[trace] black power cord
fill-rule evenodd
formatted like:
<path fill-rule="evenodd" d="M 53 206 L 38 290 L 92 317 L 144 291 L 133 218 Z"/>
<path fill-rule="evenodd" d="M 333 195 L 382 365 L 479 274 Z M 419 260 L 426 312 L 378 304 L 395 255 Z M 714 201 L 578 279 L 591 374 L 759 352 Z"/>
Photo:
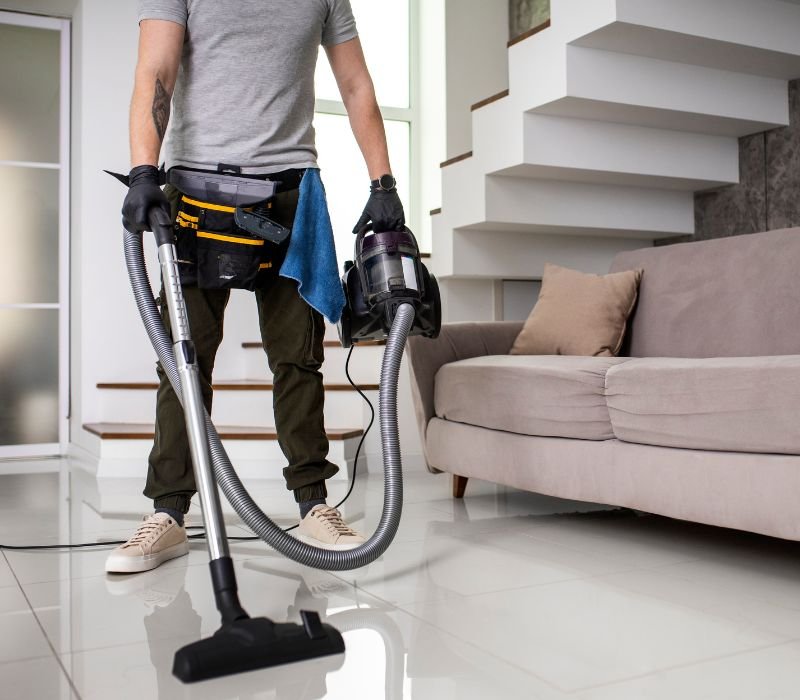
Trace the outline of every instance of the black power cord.
<path fill-rule="evenodd" d="M 350 384 L 355 389 L 370 408 L 371 416 L 368 426 L 362 435 L 356 450 L 351 480 L 348 490 L 345 495 L 334 507 L 338 509 L 350 496 L 354 488 L 356 477 L 359 457 L 364 441 L 374 422 L 375 414 L 374 406 L 359 386 L 352 380 L 349 370 L 349 364 L 355 345 L 351 345 L 345 364 L 345 373 Z M 0 544 L 0 550 L 45 550 L 91 548 L 122 545 L 127 541 L 102 541 L 91 543 L 44 545 L 10 545 Z M 227 536 L 228 541 L 250 541 L 261 540 L 259 536 Z M 205 532 L 188 535 L 188 539 L 193 540 L 205 539 Z M 200 526 L 187 526 L 186 530 L 205 529 Z M 299 527 L 299 523 L 283 530 L 288 532 Z"/>

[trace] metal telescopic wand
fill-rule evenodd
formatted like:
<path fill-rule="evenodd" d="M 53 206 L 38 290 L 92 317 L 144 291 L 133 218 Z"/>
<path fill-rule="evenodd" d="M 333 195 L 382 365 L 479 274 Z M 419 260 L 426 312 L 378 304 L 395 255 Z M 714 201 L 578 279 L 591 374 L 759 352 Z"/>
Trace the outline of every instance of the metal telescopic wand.
<path fill-rule="evenodd" d="M 230 556 L 219 494 L 212 466 L 206 433 L 205 416 L 198 365 L 179 275 L 173 229 L 163 211 L 153 208 L 150 213 L 150 224 L 156 239 L 165 299 L 170 319 L 174 354 L 180 379 L 179 398 L 183 407 L 188 440 L 203 516 L 213 584 L 216 601 L 224 622 L 247 617 L 238 600 L 237 586 Z"/>

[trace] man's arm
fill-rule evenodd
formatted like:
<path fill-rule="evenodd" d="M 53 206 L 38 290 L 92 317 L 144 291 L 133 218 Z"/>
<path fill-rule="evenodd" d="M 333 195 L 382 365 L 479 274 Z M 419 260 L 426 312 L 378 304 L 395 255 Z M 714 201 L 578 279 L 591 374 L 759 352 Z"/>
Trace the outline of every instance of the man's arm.
<path fill-rule="evenodd" d="M 364 157 L 371 181 L 383 175 L 391 172 L 383 120 L 378 106 L 372 81 L 365 62 L 360 41 L 357 37 L 346 42 L 326 47 L 326 52 L 346 109 L 348 114 L 353 133 Z"/>
<path fill-rule="evenodd" d="M 360 40 L 356 38 L 326 48 L 328 58 L 350 120 L 351 128 L 365 160 L 371 181 L 391 172 L 383 120 L 378 106 L 372 81 L 365 62 Z M 354 234 L 362 231 L 371 221 L 373 230 L 378 231 L 401 230 L 405 225 L 405 217 L 401 201 L 395 188 L 384 190 L 372 185 L 369 199 L 361 216 L 353 229 Z"/>
<path fill-rule="evenodd" d="M 164 20 L 143 20 L 140 25 L 139 49 L 134 88 L 130 111 L 130 142 L 132 167 L 143 165 L 157 165 L 170 114 L 170 103 L 176 80 L 182 52 L 185 28 L 178 23 Z"/>
<path fill-rule="evenodd" d="M 123 226 L 130 232 L 150 230 L 150 216 L 154 209 L 159 212 L 162 223 L 168 221 L 170 216 L 170 207 L 161 188 L 157 166 L 162 143 L 169 119 L 170 103 L 178 72 L 184 35 L 184 27 L 177 23 L 164 20 L 143 20 L 140 24 L 139 53 L 135 77 L 135 83 L 130 112 L 130 124 L 131 170 L 128 177 L 129 188 L 122 206 Z"/>

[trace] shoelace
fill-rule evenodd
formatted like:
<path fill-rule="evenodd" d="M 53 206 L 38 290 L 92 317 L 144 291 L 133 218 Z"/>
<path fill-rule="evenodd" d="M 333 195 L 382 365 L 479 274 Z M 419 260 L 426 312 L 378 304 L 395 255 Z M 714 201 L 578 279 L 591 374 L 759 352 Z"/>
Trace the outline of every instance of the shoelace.
<path fill-rule="evenodd" d="M 134 534 L 124 546 L 126 547 L 144 543 L 154 540 L 157 536 L 167 528 L 168 523 L 159 521 L 150 518 L 141 524 Z"/>
<path fill-rule="evenodd" d="M 355 531 L 343 521 L 341 514 L 336 508 L 328 507 L 329 508 L 316 510 L 313 515 L 318 518 L 330 529 L 332 529 L 339 534 L 346 535 L 358 535 Z"/>

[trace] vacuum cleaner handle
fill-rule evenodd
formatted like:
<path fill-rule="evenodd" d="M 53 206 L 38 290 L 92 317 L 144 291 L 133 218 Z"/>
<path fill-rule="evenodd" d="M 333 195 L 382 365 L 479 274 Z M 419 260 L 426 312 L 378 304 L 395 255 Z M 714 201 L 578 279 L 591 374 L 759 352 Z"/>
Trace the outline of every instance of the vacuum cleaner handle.
<path fill-rule="evenodd" d="M 371 223 L 369 223 L 357 231 L 356 238 L 354 247 L 355 253 L 355 259 L 358 259 L 360 256 L 362 251 L 364 239 L 368 233 L 372 232 L 373 228 Z"/>
<path fill-rule="evenodd" d="M 174 242 L 174 237 L 173 228 L 168 216 L 161 207 L 153 207 L 148 212 L 148 221 L 153 232 L 158 246 Z"/>

